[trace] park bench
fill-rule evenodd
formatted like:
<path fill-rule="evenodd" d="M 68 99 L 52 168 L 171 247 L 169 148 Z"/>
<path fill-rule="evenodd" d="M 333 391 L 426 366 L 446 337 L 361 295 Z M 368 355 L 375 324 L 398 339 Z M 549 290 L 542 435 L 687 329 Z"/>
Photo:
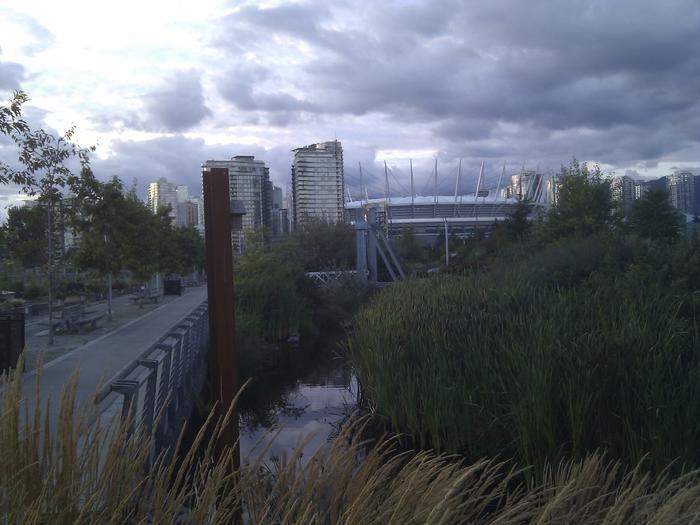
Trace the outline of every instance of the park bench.
<path fill-rule="evenodd" d="M 102 315 L 91 312 L 86 312 L 83 304 L 75 304 L 77 305 L 64 306 L 61 312 L 61 317 L 53 321 L 53 326 L 67 332 L 81 332 L 85 326 L 89 325 L 95 330 L 97 321 L 102 318 Z"/>
<path fill-rule="evenodd" d="M 135 294 L 130 297 L 132 301 L 136 304 L 142 305 L 144 302 L 149 301 L 156 303 L 160 300 L 161 296 L 159 289 L 147 289 L 145 288 L 140 290 Z"/>

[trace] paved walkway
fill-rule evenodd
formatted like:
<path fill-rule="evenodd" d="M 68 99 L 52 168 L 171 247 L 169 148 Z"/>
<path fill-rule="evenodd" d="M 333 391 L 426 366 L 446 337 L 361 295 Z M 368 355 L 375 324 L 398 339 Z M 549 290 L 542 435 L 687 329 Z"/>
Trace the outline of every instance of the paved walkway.
<path fill-rule="evenodd" d="M 57 419 L 58 405 L 61 392 L 70 377 L 78 370 L 79 378 L 76 393 L 76 402 L 78 407 L 90 408 L 96 390 L 137 357 L 207 298 L 206 286 L 192 288 L 186 288 L 182 296 L 168 301 L 111 331 L 100 336 L 68 352 L 45 364 L 41 373 L 41 394 L 42 407 L 50 395 L 51 401 L 51 423 L 54 430 Z M 26 372 L 23 378 L 25 398 L 32 408 L 36 399 L 36 372 Z"/>

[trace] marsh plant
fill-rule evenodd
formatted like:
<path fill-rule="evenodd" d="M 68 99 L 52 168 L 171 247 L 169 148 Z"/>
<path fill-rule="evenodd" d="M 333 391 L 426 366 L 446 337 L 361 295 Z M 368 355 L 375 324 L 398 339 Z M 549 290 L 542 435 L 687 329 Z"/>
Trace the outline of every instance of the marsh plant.
<path fill-rule="evenodd" d="M 542 483 L 529 488 L 521 483 L 522 473 L 501 462 L 487 459 L 466 463 L 455 457 L 427 452 L 397 452 L 395 439 L 382 439 L 370 446 L 361 439 L 362 419 L 348 425 L 333 442 L 300 461 L 304 443 L 271 466 L 262 462 L 268 451 L 246 459 L 239 473 L 230 471 L 230 449 L 214 455 L 214 440 L 221 425 L 210 418 L 199 431 L 191 449 L 175 451 L 181 461 L 169 462 L 167 452 L 149 460 L 152 443 L 148 435 L 129 435 L 119 421 L 105 426 L 83 420 L 75 407 L 75 379 L 68 384 L 61 398 L 57 428 L 49 428 L 46 409 L 24 406 L 19 374 L 5 381 L 0 416 L 0 513 L 5 524 L 68 523 L 260 523 L 318 524 L 335 523 L 623 523 L 687 523 L 700 518 L 700 471 L 673 478 L 665 474 L 652 479 L 638 468 L 626 472 L 619 463 L 610 464 L 596 454 L 579 461 L 566 462 L 541 470 Z"/>
<path fill-rule="evenodd" d="M 641 463 L 652 472 L 661 472 L 669 466 L 676 472 L 700 466 L 700 419 L 700 342 L 695 314 L 697 270 L 688 270 L 683 261 L 693 260 L 696 248 L 681 246 L 614 246 L 592 240 L 549 247 L 535 256 L 463 275 L 411 281 L 388 288 L 356 317 L 355 330 L 349 341 L 350 355 L 371 412 L 385 419 L 392 430 L 408 435 L 411 446 L 464 455 L 471 460 L 483 457 L 513 458 L 518 466 L 534 465 L 539 473 L 545 465 L 571 459 L 579 460 L 599 450 L 629 466 Z"/>

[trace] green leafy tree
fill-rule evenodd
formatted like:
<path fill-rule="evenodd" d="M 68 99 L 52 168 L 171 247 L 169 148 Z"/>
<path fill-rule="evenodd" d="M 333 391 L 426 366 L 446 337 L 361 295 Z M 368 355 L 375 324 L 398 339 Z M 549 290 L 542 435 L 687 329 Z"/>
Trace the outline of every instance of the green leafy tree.
<path fill-rule="evenodd" d="M 75 129 L 71 128 L 63 135 L 55 135 L 42 129 L 31 130 L 21 118 L 22 105 L 30 99 L 23 92 L 16 92 L 10 102 L 9 106 L 0 107 L 0 133 L 10 137 L 17 147 L 19 168 L 14 168 L 5 163 L 0 163 L 0 183 L 9 183 L 18 185 L 23 193 L 38 196 L 38 201 L 45 206 L 47 218 L 47 262 L 49 315 L 51 319 L 53 306 L 53 275 L 56 262 L 55 245 L 56 209 L 66 191 L 75 194 L 79 200 L 88 197 L 94 189 L 95 180 L 90 169 L 89 154 L 94 148 L 82 148 L 73 141 Z M 53 345 L 53 326 L 49 323 L 49 345 Z"/>
<path fill-rule="evenodd" d="M 131 228 L 124 220 L 125 212 L 129 204 L 124 193 L 122 181 L 116 176 L 106 183 L 97 183 L 94 198 L 84 202 L 80 215 L 76 222 L 80 233 L 80 242 L 74 256 L 74 260 L 80 268 L 95 270 L 107 279 L 108 318 L 112 320 L 112 276 L 124 268 L 125 255 L 130 239 Z"/>
<path fill-rule="evenodd" d="M 642 237 L 654 239 L 672 239 L 677 238 L 681 230 L 682 222 L 682 216 L 677 210 L 673 208 L 665 191 L 657 188 L 652 188 L 643 197 L 635 202 L 631 210 L 629 218 L 629 225 L 632 232 Z"/>
<path fill-rule="evenodd" d="M 194 227 L 176 227 L 171 229 L 171 233 L 172 253 L 169 266 L 165 269 L 166 273 L 187 274 L 202 268 L 204 264 L 204 240 Z"/>
<path fill-rule="evenodd" d="M 503 223 L 503 227 L 509 239 L 513 241 L 523 241 L 528 235 L 532 226 L 530 219 L 531 209 L 531 205 L 525 200 L 520 200 L 504 222 Z"/>
<path fill-rule="evenodd" d="M 46 210 L 39 206 L 23 206 L 21 207 L 13 207 L 8 210 L 8 216 L 5 228 L 8 254 L 26 268 L 33 268 L 42 266 L 47 263 L 47 233 Z"/>
<path fill-rule="evenodd" d="M 125 222 L 124 235 L 128 236 L 129 240 L 124 249 L 124 267 L 131 272 L 137 280 L 145 282 L 163 268 L 163 253 L 167 243 L 163 236 L 166 225 L 169 225 L 169 219 L 164 219 L 162 215 L 153 215 L 146 205 L 138 199 L 135 193 L 128 193 L 125 200 L 126 204 L 123 217 Z"/>
<path fill-rule="evenodd" d="M 557 202 L 550 210 L 547 217 L 547 231 L 550 237 L 556 238 L 570 236 L 586 236 L 604 231 L 611 227 L 613 220 L 612 212 L 613 208 L 610 193 L 610 182 L 602 177 L 602 173 L 598 165 L 590 169 L 585 162 L 581 164 L 574 158 L 569 167 L 562 167 L 557 188 Z"/>
<path fill-rule="evenodd" d="M 288 239 L 274 248 L 282 254 L 284 258 L 302 266 L 305 271 L 316 271 L 342 269 L 352 269 L 355 265 L 355 247 L 354 232 L 351 226 L 344 223 L 330 223 L 318 220 L 319 221 L 310 221 L 298 227 Z"/>

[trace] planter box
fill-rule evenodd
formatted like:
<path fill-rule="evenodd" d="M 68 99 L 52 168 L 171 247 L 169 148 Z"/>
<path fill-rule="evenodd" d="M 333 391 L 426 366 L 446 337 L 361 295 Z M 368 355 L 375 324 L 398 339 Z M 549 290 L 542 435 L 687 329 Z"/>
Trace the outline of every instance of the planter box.
<path fill-rule="evenodd" d="M 25 317 L 24 313 L 4 313 L 0 315 L 0 372 L 4 372 L 16 368 L 18 359 L 25 345 Z"/>

